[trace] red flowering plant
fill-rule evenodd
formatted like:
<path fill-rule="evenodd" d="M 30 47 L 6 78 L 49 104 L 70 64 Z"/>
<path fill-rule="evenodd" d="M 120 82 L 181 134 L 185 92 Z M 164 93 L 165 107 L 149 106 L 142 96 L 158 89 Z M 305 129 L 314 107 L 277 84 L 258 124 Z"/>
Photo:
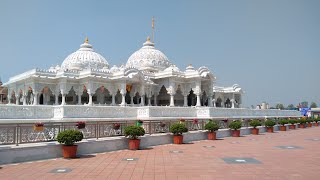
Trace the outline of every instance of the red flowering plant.
<path fill-rule="evenodd" d="M 120 125 L 121 127 L 120 123 L 114 123 L 113 125 L 113 129 L 117 130 L 120 129 Z"/>
<path fill-rule="evenodd" d="M 33 125 L 36 127 L 43 127 L 45 125 L 41 122 L 37 122 Z"/>
<path fill-rule="evenodd" d="M 78 129 L 84 129 L 86 124 L 84 121 L 79 121 L 79 123 L 78 121 L 76 125 Z"/>
<path fill-rule="evenodd" d="M 198 124 L 198 119 L 193 119 L 193 124 Z"/>
<path fill-rule="evenodd" d="M 229 122 L 228 121 L 228 119 L 221 120 L 225 123 Z"/>

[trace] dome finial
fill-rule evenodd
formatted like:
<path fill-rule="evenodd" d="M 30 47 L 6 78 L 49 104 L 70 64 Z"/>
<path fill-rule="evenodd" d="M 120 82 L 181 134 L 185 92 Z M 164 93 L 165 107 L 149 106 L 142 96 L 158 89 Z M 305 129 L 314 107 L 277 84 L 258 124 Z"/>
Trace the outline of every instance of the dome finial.
<path fill-rule="evenodd" d="M 84 43 L 89 43 L 88 37 L 86 37 Z"/>
<path fill-rule="evenodd" d="M 149 43 L 150 41 L 150 37 L 148 35 L 147 40 Z"/>

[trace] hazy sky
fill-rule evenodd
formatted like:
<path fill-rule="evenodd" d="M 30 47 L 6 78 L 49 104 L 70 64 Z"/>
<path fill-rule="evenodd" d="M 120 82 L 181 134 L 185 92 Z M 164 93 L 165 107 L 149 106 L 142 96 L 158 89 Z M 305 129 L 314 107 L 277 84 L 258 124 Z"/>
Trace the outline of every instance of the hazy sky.
<path fill-rule="evenodd" d="M 265 101 L 272 105 L 279 102 L 287 105 L 291 103 L 296 104 L 302 101 L 315 101 L 319 106 L 320 100 L 320 70 L 320 0 L 233 0 L 194 0 L 140 1 L 136 0 L 120 1 L 59 0 L 51 1 L 47 0 L 31 1 L 0 0 L 0 76 L 5 83 L 10 77 L 34 68 L 48 68 L 52 65 L 60 65 L 69 54 L 77 50 L 87 35 L 96 52 L 104 56 L 111 66 L 125 63 L 130 55 L 141 47 L 147 36 L 151 35 L 151 17 L 155 16 L 156 25 L 155 39 L 156 47 L 166 54 L 168 58 L 182 70 L 190 63 L 195 67 L 208 66 L 217 77 L 217 85 L 224 86 L 238 84 L 245 90 L 244 101 L 245 106 L 255 105 Z"/>

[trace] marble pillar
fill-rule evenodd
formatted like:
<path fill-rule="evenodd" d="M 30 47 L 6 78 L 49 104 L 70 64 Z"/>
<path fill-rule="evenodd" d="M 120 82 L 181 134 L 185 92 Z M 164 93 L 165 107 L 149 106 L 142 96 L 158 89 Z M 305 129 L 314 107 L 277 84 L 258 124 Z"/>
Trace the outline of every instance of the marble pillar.
<path fill-rule="evenodd" d="M 201 94 L 197 94 L 197 100 L 196 105 L 197 107 L 201 106 L 200 95 Z"/>
<path fill-rule="evenodd" d="M 187 95 L 184 95 L 184 105 L 182 106 L 187 107 L 188 106 L 188 102 Z"/>
<path fill-rule="evenodd" d="M 174 103 L 174 95 L 172 94 L 170 94 L 170 106 L 175 106 Z"/>
<path fill-rule="evenodd" d="M 208 106 L 211 107 L 213 106 L 212 97 L 213 96 L 209 96 L 208 99 Z"/>
<path fill-rule="evenodd" d="M 65 99 L 66 101 L 65 97 L 66 99 L 66 94 L 62 94 L 62 100 L 61 105 L 65 105 L 66 103 Z"/>
<path fill-rule="evenodd" d="M 114 106 L 115 106 L 115 94 L 112 94 L 112 101 L 111 105 Z"/>
<path fill-rule="evenodd" d="M 38 105 L 38 97 L 39 93 L 35 92 L 34 91 L 33 98 L 33 105 Z"/>

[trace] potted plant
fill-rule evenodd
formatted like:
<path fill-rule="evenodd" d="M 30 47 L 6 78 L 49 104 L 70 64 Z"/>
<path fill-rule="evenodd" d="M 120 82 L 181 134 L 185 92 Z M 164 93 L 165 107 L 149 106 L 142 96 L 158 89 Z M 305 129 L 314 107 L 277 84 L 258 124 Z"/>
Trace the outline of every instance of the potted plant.
<path fill-rule="evenodd" d="M 219 128 L 219 125 L 214 121 L 210 120 L 209 122 L 205 124 L 205 129 L 208 130 L 208 139 L 211 140 L 215 140 L 216 138 L 216 134 L 215 130 L 216 132 Z"/>
<path fill-rule="evenodd" d="M 291 119 L 288 121 L 290 124 L 289 129 L 295 129 L 296 127 L 296 125 L 294 125 L 298 122 L 297 121 L 296 119 Z"/>
<path fill-rule="evenodd" d="M 139 136 L 141 136 L 145 135 L 145 131 L 141 126 L 137 126 L 133 125 L 131 126 L 127 126 L 124 130 L 124 135 L 129 138 L 129 149 L 132 150 L 138 150 L 140 145 L 140 141 Z"/>
<path fill-rule="evenodd" d="M 288 120 L 284 119 L 280 119 L 282 120 L 279 120 L 278 124 L 282 125 L 278 128 L 280 128 L 280 131 L 286 131 L 286 126 L 284 125 L 288 124 Z"/>
<path fill-rule="evenodd" d="M 78 121 L 76 125 L 78 129 L 84 129 L 86 125 L 87 124 L 83 121 L 79 121 L 79 123 Z"/>
<path fill-rule="evenodd" d="M 81 141 L 83 138 L 83 133 L 77 130 L 67 130 L 60 132 L 57 137 L 57 141 L 62 144 L 64 144 L 62 147 L 63 153 L 63 157 L 66 158 L 74 158 L 76 157 L 77 149 L 77 145 L 74 145 L 75 143 Z"/>
<path fill-rule="evenodd" d="M 236 120 L 237 121 L 232 121 L 229 125 L 229 127 L 232 131 L 232 136 L 235 137 L 240 137 L 240 130 L 238 130 L 242 127 L 242 123 L 240 121 Z"/>
<path fill-rule="evenodd" d="M 143 125 L 143 121 L 142 120 L 138 120 L 136 123 L 137 126 L 142 126 Z"/>
<path fill-rule="evenodd" d="M 265 125 L 267 129 L 267 132 L 272 133 L 274 132 L 274 128 L 273 128 L 275 125 L 276 124 L 274 120 L 269 119 L 265 121 Z"/>
<path fill-rule="evenodd" d="M 33 127 L 34 131 L 35 131 L 39 132 L 44 130 L 44 124 L 41 122 L 36 122 Z"/>
<path fill-rule="evenodd" d="M 318 122 L 320 119 L 319 118 L 315 118 L 314 121 L 314 123 L 315 121 L 314 126 L 319 126 Z"/>
<path fill-rule="evenodd" d="M 121 126 L 120 123 L 114 123 L 113 126 L 114 131 L 115 130 L 119 130 Z"/>
<path fill-rule="evenodd" d="M 252 132 L 253 135 L 258 135 L 259 133 L 259 129 L 255 127 L 260 126 L 263 124 L 258 120 L 253 120 L 251 121 L 250 121 L 249 125 L 253 127 Z"/>
<path fill-rule="evenodd" d="M 173 140 L 174 144 L 182 144 L 183 142 L 183 136 L 182 134 L 186 132 L 188 132 L 188 128 L 186 127 L 184 123 L 175 123 L 173 124 L 172 124 L 170 128 L 170 132 L 174 133 L 173 134 Z"/>
<path fill-rule="evenodd" d="M 300 125 L 299 123 L 299 128 L 305 128 L 305 124 L 307 123 L 307 120 L 303 118 L 299 120 Z"/>
<path fill-rule="evenodd" d="M 311 118 L 309 118 L 307 119 L 308 127 L 312 127 L 312 125 L 313 119 Z"/>

